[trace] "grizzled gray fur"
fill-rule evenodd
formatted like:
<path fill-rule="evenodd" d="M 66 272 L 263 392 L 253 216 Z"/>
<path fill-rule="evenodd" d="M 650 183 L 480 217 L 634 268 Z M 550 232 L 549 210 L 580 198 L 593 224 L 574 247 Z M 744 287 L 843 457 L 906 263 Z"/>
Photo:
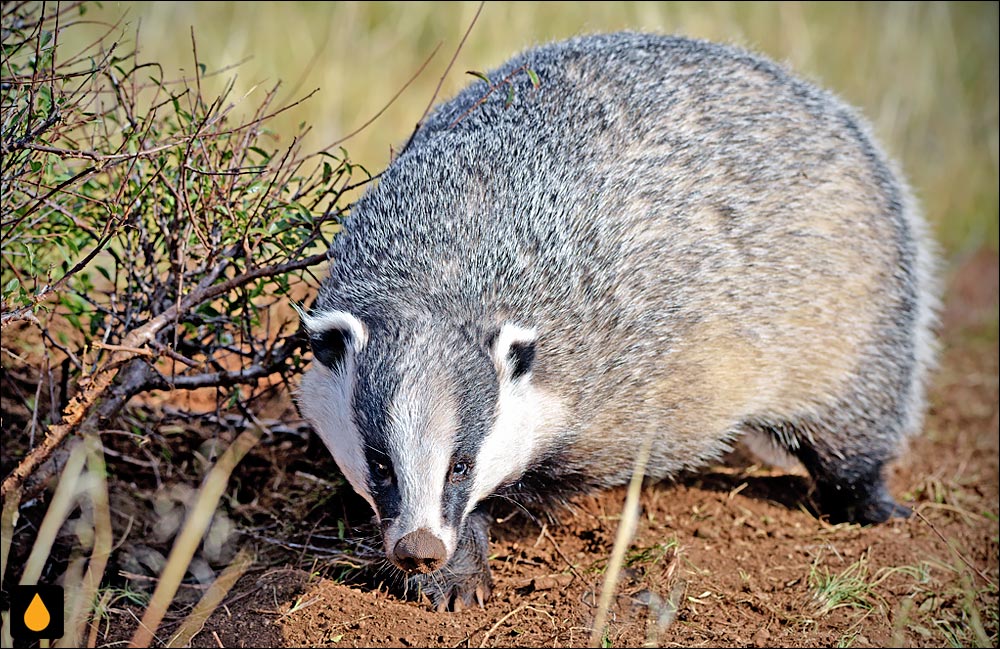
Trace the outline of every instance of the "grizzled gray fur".
<path fill-rule="evenodd" d="M 332 269 L 306 322 L 317 361 L 304 378 L 299 401 L 355 489 L 371 503 L 381 524 L 387 556 L 443 609 L 489 596 L 488 521 L 481 504 L 492 495 L 543 506 L 580 492 L 627 482 L 642 439 L 654 438 L 647 475 L 661 479 L 715 460 L 743 436 L 760 438 L 798 458 L 815 478 L 818 510 L 832 520 L 874 523 L 907 513 L 884 488 L 883 468 L 921 426 L 936 304 L 932 257 L 923 222 L 904 182 L 856 113 L 836 98 L 765 59 L 738 49 L 685 38 L 621 33 L 582 37 L 529 50 L 487 75 L 495 84 L 509 76 L 515 91 L 510 105 L 506 85 L 486 98 L 488 84 L 479 80 L 436 109 L 412 142 L 356 206 L 332 248 Z"/>

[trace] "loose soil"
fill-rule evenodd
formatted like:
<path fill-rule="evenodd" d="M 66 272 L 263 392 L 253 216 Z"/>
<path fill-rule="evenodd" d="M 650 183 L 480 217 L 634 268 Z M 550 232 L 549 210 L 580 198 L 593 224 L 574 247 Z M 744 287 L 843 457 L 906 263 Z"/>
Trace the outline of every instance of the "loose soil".
<path fill-rule="evenodd" d="M 996 644 L 998 621 L 998 435 L 997 254 L 983 251 L 962 262 L 951 278 L 943 321 L 941 366 L 935 376 L 925 431 L 890 470 L 890 491 L 916 511 L 913 517 L 873 527 L 828 524 L 811 514 L 808 479 L 802 470 L 762 467 L 738 451 L 725 463 L 676 481 L 643 487 L 641 516 L 604 636 L 604 646 L 924 646 Z M 282 420 L 240 466 L 217 522 L 220 542 L 207 542 L 158 637 L 166 640 L 211 579 L 241 546 L 255 551 L 256 561 L 193 639 L 194 646 L 261 647 L 310 646 L 579 646 L 586 645 L 625 497 L 624 488 L 581 498 L 555 520 L 533 519 L 516 510 L 492 528 L 493 598 L 484 606 L 453 613 L 433 613 L 424 602 L 403 598 L 397 576 L 377 558 L 379 548 L 366 504 L 348 490 L 319 441 L 295 421 L 294 410 L 287 403 L 275 405 L 272 419 Z M 167 417 L 161 409 L 155 444 L 169 448 L 175 469 L 169 476 L 125 461 L 112 461 L 117 539 L 130 517 L 134 525 L 116 554 L 115 593 L 98 637 L 98 647 L 129 639 L 142 613 L 142 592 L 148 590 L 190 493 L 179 476 L 197 476 L 199 454 L 205 455 L 204 431 L 177 412 Z"/>

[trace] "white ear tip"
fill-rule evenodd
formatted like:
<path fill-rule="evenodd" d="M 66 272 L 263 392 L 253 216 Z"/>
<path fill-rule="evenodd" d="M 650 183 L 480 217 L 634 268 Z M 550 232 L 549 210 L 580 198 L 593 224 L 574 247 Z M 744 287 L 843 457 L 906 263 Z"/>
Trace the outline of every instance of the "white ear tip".
<path fill-rule="evenodd" d="M 335 328 L 348 332 L 355 351 L 359 352 L 366 346 L 368 339 L 368 331 L 364 323 L 349 312 L 336 310 L 313 315 L 303 314 L 303 322 L 307 330 L 313 334 L 320 334 Z"/>
<path fill-rule="evenodd" d="M 527 343 L 534 342 L 538 337 L 538 330 L 533 327 L 524 327 L 518 324 L 511 322 L 505 322 L 500 328 L 500 333 L 497 337 L 497 347 L 509 347 L 514 343 Z"/>
<path fill-rule="evenodd" d="M 531 342 L 537 339 L 537 329 L 534 327 L 524 327 L 520 325 L 512 323 L 505 323 L 501 328 L 500 337 L 505 337 L 510 343 L 519 342 Z"/>

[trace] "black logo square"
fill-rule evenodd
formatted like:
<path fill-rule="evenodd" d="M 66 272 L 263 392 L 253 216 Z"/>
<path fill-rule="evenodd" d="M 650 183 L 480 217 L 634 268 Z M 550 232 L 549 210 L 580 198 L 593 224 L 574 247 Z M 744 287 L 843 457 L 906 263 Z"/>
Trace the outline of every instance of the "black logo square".
<path fill-rule="evenodd" d="M 62 637 L 64 633 L 64 592 L 61 586 L 34 585 L 36 586 L 14 586 L 11 594 L 10 625 L 11 637 L 21 639 L 57 639 Z"/>

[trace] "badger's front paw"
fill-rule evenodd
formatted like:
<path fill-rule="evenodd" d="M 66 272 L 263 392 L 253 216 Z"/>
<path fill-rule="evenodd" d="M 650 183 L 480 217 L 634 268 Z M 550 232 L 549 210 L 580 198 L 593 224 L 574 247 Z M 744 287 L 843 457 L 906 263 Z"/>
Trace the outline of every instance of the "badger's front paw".
<path fill-rule="evenodd" d="M 434 609 L 440 612 L 452 611 L 457 612 L 476 604 L 483 608 L 492 591 L 492 581 L 488 567 L 485 572 L 463 573 L 454 572 L 447 566 L 441 570 L 428 574 L 411 576 L 407 581 L 408 590 L 415 593 L 426 595 Z"/>
<path fill-rule="evenodd" d="M 455 553 L 444 567 L 431 573 L 414 575 L 407 579 L 407 589 L 416 595 L 425 594 L 438 612 L 458 611 L 476 604 L 482 608 L 492 593 L 492 578 L 488 563 L 489 535 L 489 516 L 475 511 L 467 519 Z"/>
<path fill-rule="evenodd" d="M 895 501 L 887 490 L 880 473 L 875 472 L 873 477 L 852 482 L 821 482 L 818 486 L 821 513 L 826 514 L 831 523 L 841 523 L 846 522 L 867 525 L 883 523 L 892 518 L 909 518 L 913 511 Z"/>

